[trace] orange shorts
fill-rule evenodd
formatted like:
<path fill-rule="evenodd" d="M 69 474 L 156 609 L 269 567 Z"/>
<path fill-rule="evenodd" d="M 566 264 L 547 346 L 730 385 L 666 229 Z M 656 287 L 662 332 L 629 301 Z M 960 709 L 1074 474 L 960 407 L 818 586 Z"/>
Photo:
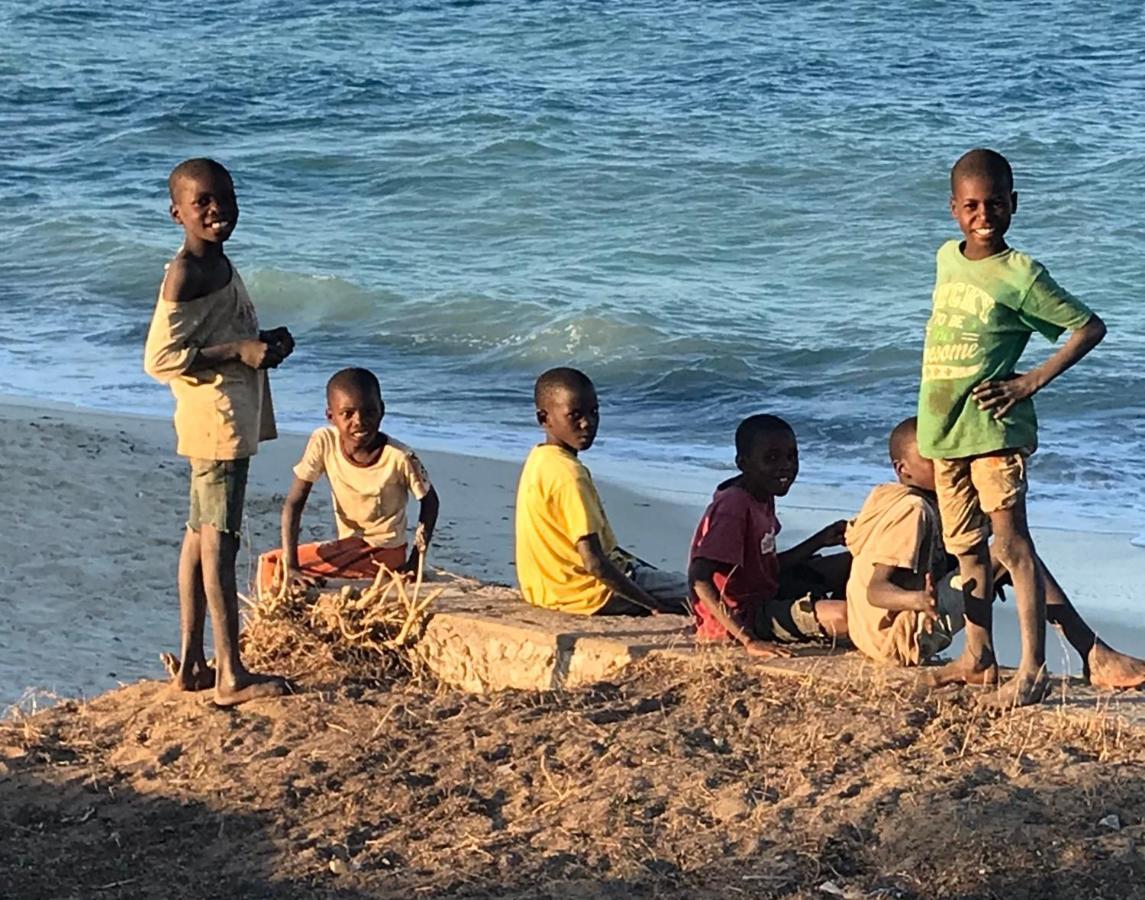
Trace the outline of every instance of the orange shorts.
<path fill-rule="evenodd" d="M 395 571 L 407 561 L 406 545 L 394 548 L 373 547 L 360 537 L 351 537 L 333 541 L 298 545 L 297 566 L 302 574 L 323 579 L 331 578 L 353 580 L 374 578 L 381 566 Z M 259 597 L 274 587 L 278 576 L 282 553 L 280 548 L 263 554 L 258 559 L 257 588 Z"/>
<path fill-rule="evenodd" d="M 1013 508 L 1023 501 L 1028 489 L 1026 466 L 1027 451 L 1015 450 L 995 454 L 956 459 L 934 460 L 935 479 L 944 543 L 948 552 L 956 555 L 967 552 L 979 544 L 988 541 L 991 532 L 989 513 Z"/>

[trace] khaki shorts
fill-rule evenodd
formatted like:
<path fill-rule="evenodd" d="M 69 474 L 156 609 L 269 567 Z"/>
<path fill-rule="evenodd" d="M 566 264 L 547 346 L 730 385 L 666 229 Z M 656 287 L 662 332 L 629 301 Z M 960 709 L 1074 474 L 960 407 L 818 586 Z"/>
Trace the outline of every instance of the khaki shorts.
<path fill-rule="evenodd" d="M 1025 497 L 1028 487 L 1026 468 L 1027 452 L 1021 450 L 959 459 L 934 460 L 935 482 L 946 550 L 955 555 L 962 554 L 987 541 L 991 533 L 989 513 L 1015 508 Z"/>
<path fill-rule="evenodd" d="M 758 611 L 753 630 L 760 639 L 785 643 L 796 643 L 822 640 L 826 637 L 816 617 L 814 609 L 816 601 L 810 595 L 794 600 L 775 599 L 764 602 Z"/>
<path fill-rule="evenodd" d="M 243 510 L 250 458 L 231 460 L 209 460 L 191 458 L 190 463 L 191 468 L 190 487 L 190 511 L 186 525 L 189 530 L 199 532 L 202 525 L 210 525 L 220 532 L 240 536 Z"/>

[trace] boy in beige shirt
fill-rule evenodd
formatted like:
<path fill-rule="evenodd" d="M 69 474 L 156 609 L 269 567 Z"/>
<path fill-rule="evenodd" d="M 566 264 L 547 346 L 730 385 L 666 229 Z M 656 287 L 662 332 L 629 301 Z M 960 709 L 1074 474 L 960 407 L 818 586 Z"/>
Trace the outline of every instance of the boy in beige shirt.
<path fill-rule="evenodd" d="M 347 368 L 336 373 L 327 383 L 327 418 L 330 424 L 314 431 L 294 472 L 295 477 L 282 509 L 282 548 L 261 555 L 259 562 L 259 593 L 280 589 L 283 584 L 306 585 L 326 579 L 373 579 L 381 566 L 396 572 L 415 571 L 430 542 L 439 511 L 439 498 L 422 463 L 411 449 L 380 430 L 385 411 L 379 382 L 373 372 L 360 368 Z M 298 545 L 301 516 L 314 484 L 325 474 L 332 491 L 338 537 L 335 541 Z M 413 550 L 407 554 L 407 505 L 410 493 L 421 503 Z"/>
<path fill-rule="evenodd" d="M 174 419 L 178 454 L 190 459 L 190 510 L 179 562 L 181 660 L 171 666 L 175 688 L 188 691 L 214 688 L 216 704 L 227 706 L 287 692 L 286 681 L 275 676 L 253 674 L 244 668 L 238 652 L 239 612 L 235 569 L 249 463 L 260 441 L 276 437 L 266 370 L 276 366 L 292 353 L 294 342 L 286 328 L 262 332 L 243 282 L 222 249 L 237 223 L 238 207 L 233 182 L 225 167 L 210 159 L 187 159 L 169 175 L 170 215 L 184 230 L 184 243 L 167 268 L 146 342 L 144 368 L 149 375 L 170 386 L 176 402 Z M 204 647 L 205 615 L 210 609 L 218 673 L 207 666 Z"/>
<path fill-rule="evenodd" d="M 921 456 L 916 437 L 917 420 L 913 416 L 898 424 L 890 436 L 889 451 L 898 482 L 876 486 L 846 530 L 846 543 L 854 558 L 846 590 L 848 628 L 851 640 L 859 650 L 873 659 L 899 666 L 919 665 L 947 648 L 963 625 L 963 594 L 956 565 L 948 565 L 936 499 L 934 462 Z M 1085 677 L 1095 686 L 1110 689 L 1138 688 L 1145 685 L 1145 662 L 1113 650 L 1088 627 L 1040 558 L 1037 563 L 1046 582 L 1047 620 L 1058 627 L 1083 660 Z M 1009 583 L 1008 573 L 996 558 L 992 558 L 995 584 Z"/>

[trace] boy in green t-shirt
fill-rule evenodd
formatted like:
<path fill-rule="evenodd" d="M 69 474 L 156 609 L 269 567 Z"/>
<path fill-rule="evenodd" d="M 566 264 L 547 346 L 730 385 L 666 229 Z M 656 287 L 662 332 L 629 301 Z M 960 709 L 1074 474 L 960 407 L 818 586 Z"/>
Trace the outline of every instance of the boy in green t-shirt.
<path fill-rule="evenodd" d="M 1018 204 L 1009 163 L 995 151 L 975 148 L 961 157 L 951 170 L 951 211 L 965 239 L 945 243 L 938 252 L 932 314 L 927 324 L 918 412 L 918 442 L 923 455 L 935 461 L 935 476 L 945 547 L 958 558 L 965 599 L 966 645 L 961 659 L 932 671 L 931 682 L 990 684 L 998 679 L 992 640 L 993 581 L 988 538 L 994 533 L 993 552 L 1011 574 L 1016 597 L 1023 652 L 1016 677 L 999 690 L 995 702 L 1008 708 L 1040 702 L 1049 684 L 1045 674 L 1046 586 L 1027 525 L 1025 502 L 1027 485 L 1025 460 L 1037 446 L 1037 426 L 1032 396 L 1087 354 L 1107 333 L 1101 319 L 1055 283 L 1041 264 L 1006 245 L 1004 238 Z M 1034 330 L 1054 341 L 1067 329 L 1073 332 L 1064 345 L 1040 365 L 1022 374 L 1014 370 Z"/>

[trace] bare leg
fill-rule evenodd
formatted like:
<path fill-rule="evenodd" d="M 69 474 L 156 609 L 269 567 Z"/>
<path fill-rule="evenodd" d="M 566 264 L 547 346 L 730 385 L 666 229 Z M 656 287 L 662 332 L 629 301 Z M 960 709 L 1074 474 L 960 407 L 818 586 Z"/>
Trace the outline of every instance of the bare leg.
<path fill-rule="evenodd" d="M 846 600 L 817 600 L 814 605 L 814 613 L 817 621 L 824 634 L 835 640 L 849 640 L 849 634 L 847 623 Z"/>
<path fill-rule="evenodd" d="M 232 706 L 257 698 L 280 696 L 288 691 L 285 680 L 276 676 L 249 673 L 242 664 L 239 653 L 239 613 L 235 566 L 239 543 L 237 536 L 220 532 L 211 525 L 203 524 L 200 537 L 202 570 L 202 581 L 211 615 L 218 671 L 215 688 L 215 703 L 224 706 Z"/>
<path fill-rule="evenodd" d="M 991 684 L 997 682 L 997 667 L 992 639 L 993 569 L 991 564 L 989 545 L 985 540 L 958 557 L 965 612 L 965 646 L 960 659 L 946 665 L 925 669 L 923 675 L 925 682 L 935 687 L 950 684 Z"/>
<path fill-rule="evenodd" d="M 1018 672 L 991 700 L 992 705 L 1002 708 L 1012 708 L 1040 702 L 1048 688 L 1045 663 L 1046 587 L 1043 568 L 1039 563 L 1028 528 L 1024 503 L 1020 502 L 1013 508 L 990 513 L 992 529 L 995 535 L 994 552 L 998 560 L 1008 571 L 1014 587 L 1022 649 Z"/>
<path fill-rule="evenodd" d="M 174 688 L 183 691 L 195 691 L 214 687 L 215 672 L 207 666 L 204 650 L 204 630 L 206 610 L 206 596 L 204 591 L 200 555 L 200 535 L 188 528 L 185 532 L 179 561 L 178 582 L 180 605 L 180 657 L 178 663 L 164 658 L 164 663 L 171 675 Z"/>
<path fill-rule="evenodd" d="M 1140 688 L 1145 686 L 1145 662 L 1114 650 L 1098 638 L 1082 618 L 1045 564 L 1039 559 L 1038 563 L 1045 583 L 1046 611 L 1047 621 L 1057 626 L 1083 661 L 1085 676 L 1093 686 L 1106 689 Z"/>

